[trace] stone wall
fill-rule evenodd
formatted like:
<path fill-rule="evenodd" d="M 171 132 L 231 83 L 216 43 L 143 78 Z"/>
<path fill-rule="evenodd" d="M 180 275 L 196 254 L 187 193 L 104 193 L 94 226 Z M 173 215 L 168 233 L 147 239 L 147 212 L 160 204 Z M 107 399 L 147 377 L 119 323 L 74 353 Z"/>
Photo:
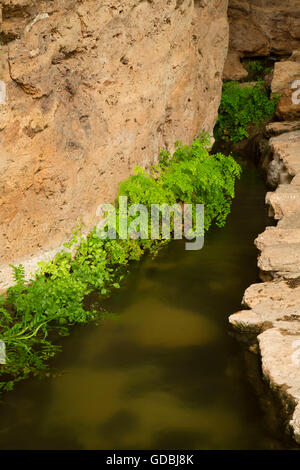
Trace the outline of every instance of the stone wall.
<path fill-rule="evenodd" d="M 255 244 L 260 253 L 258 263 L 261 278 L 264 282 L 251 285 L 245 292 L 243 300 L 244 309 L 230 316 L 229 320 L 235 329 L 245 337 L 257 335 L 259 353 L 261 358 L 263 375 L 272 389 L 280 398 L 287 416 L 287 427 L 291 432 L 297 443 L 300 444 L 300 376 L 299 372 L 300 358 L 300 183 L 300 130 L 290 130 L 296 127 L 296 122 L 286 122 L 269 124 L 268 132 L 276 135 L 270 139 L 269 146 L 275 162 L 281 174 L 277 181 L 278 185 L 275 191 L 267 193 L 266 201 L 270 208 L 270 213 L 278 222 L 277 226 L 266 227 L 265 231 L 256 238 Z"/>
<path fill-rule="evenodd" d="M 96 208 L 100 203 L 112 200 L 116 195 L 118 182 L 130 174 L 136 164 L 146 168 L 157 158 L 160 147 L 171 149 L 174 141 L 180 139 L 188 143 L 202 130 L 212 131 L 216 118 L 220 99 L 222 74 L 228 46 L 227 0 L 88 0 L 83 2 L 79 0 L 0 0 L 2 19 L 0 38 L 0 79 L 7 85 L 7 101 L 0 108 L 0 270 L 2 270 L 2 289 L 9 284 L 6 267 L 10 263 L 43 257 L 46 250 L 56 250 L 70 235 L 71 231 L 79 222 L 89 229 L 96 222 Z"/>

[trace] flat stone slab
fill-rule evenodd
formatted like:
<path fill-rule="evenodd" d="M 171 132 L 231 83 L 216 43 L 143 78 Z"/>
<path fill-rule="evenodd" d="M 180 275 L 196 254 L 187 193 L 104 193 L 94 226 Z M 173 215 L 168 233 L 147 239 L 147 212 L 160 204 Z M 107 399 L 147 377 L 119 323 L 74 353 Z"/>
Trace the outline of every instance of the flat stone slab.
<path fill-rule="evenodd" d="M 300 63 L 290 60 L 276 62 L 274 66 L 273 81 L 272 79 L 271 87 L 272 93 L 280 93 L 280 98 L 277 106 L 276 113 L 280 120 L 294 120 L 300 118 L 300 104 L 293 103 L 292 96 L 294 89 L 290 86 L 294 81 L 299 79 L 300 73 Z"/>
<path fill-rule="evenodd" d="M 267 227 L 265 231 L 257 237 L 254 243 L 259 250 L 262 251 L 268 247 L 273 246 L 278 246 L 294 244 L 300 244 L 300 228 L 291 228 L 287 229 L 283 228 L 276 226 L 278 227 Z"/>
<path fill-rule="evenodd" d="M 283 229 L 293 229 L 300 228 L 300 210 L 297 210 L 292 213 L 291 213 L 287 216 L 283 217 L 282 219 L 278 221 L 277 227 Z"/>
<path fill-rule="evenodd" d="M 300 276 L 299 279 L 286 281 L 278 280 L 271 282 L 260 283 L 251 285 L 245 292 L 243 299 L 243 304 L 250 309 L 243 310 L 234 314 L 229 317 L 229 322 L 240 332 L 246 331 L 258 334 L 265 330 L 275 326 L 279 326 L 293 332 L 296 324 L 300 334 Z"/>
<path fill-rule="evenodd" d="M 284 331 L 278 328 L 271 328 L 258 336 L 259 347 L 262 359 L 262 369 L 264 377 L 269 381 L 270 387 L 278 393 L 284 404 L 289 403 L 294 410 L 290 424 L 296 442 L 300 445 L 300 332 L 297 334 L 288 334 Z"/>
<path fill-rule="evenodd" d="M 271 137 L 280 135 L 287 132 L 291 132 L 295 131 L 300 130 L 300 121 L 284 121 L 282 122 L 277 122 L 271 123 L 266 126 L 266 133 L 267 137 Z"/>
<path fill-rule="evenodd" d="M 270 214 L 277 220 L 289 215 L 296 211 L 300 211 L 300 187 L 295 185 L 283 184 L 279 185 L 275 192 L 268 192 L 266 195 L 266 203 L 271 207 Z"/>
<path fill-rule="evenodd" d="M 249 333 L 257 336 L 262 363 L 262 370 L 272 389 L 278 393 L 287 411 L 292 414 L 290 426 L 296 442 L 300 444 L 300 130 L 295 130 L 300 127 L 300 122 L 283 122 L 270 124 L 266 132 L 281 134 L 269 140 L 274 159 L 270 164 L 268 170 L 268 180 L 270 184 L 277 186 L 276 191 L 267 193 L 266 202 L 270 207 L 269 214 L 279 221 L 276 227 L 267 227 L 265 231 L 256 238 L 255 244 L 260 252 L 258 259 L 258 265 L 261 271 L 261 277 L 270 280 L 267 282 L 253 284 L 244 292 L 243 303 L 244 309 L 230 316 L 229 321 L 234 328 L 241 333 Z"/>
<path fill-rule="evenodd" d="M 277 136 L 270 139 L 270 144 L 274 149 L 275 150 L 279 148 L 279 147 L 287 149 L 293 144 L 299 145 L 300 135 L 300 129 L 298 130 L 294 130 L 291 132 L 285 133 Z M 295 125 L 299 125 L 300 121 L 300 120 L 298 121 L 290 121 L 280 122 L 269 124 L 269 126 L 274 127 L 279 127 Z"/>
<path fill-rule="evenodd" d="M 294 176 L 298 173 L 300 173 L 300 130 L 296 131 L 282 134 L 276 137 L 271 138 L 269 142 L 272 151 L 274 156 L 274 160 L 281 161 L 291 176 Z"/>
<path fill-rule="evenodd" d="M 300 186 L 300 173 L 297 173 L 292 179 L 290 182 L 291 186 L 292 185 Z"/>
<path fill-rule="evenodd" d="M 292 301 L 300 301 L 300 276 L 299 279 L 291 281 L 281 280 L 275 280 L 271 282 L 258 283 L 250 285 L 246 290 L 244 294 L 243 301 L 243 305 L 249 308 L 253 308 L 258 305 L 261 304 L 267 300 L 270 300 L 275 303 L 276 302 L 286 301 L 288 304 Z"/>
<path fill-rule="evenodd" d="M 300 277 L 300 243 L 291 244 L 289 245 L 282 245 L 268 246 L 263 250 L 258 258 L 258 267 L 264 272 L 269 272 L 272 278 L 276 276 L 276 272 L 286 273 L 299 273 Z"/>

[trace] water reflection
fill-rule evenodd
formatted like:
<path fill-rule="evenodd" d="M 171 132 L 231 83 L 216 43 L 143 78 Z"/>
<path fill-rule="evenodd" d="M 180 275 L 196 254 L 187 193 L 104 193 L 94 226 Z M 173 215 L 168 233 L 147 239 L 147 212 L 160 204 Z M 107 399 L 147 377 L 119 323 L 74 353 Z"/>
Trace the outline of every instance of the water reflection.
<path fill-rule="evenodd" d="M 133 270 L 122 289 L 114 294 L 104 305 L 115 316 L 107 317 L 98 328 L 92 325 L 74 330 L 72 336 L 64 341 L 63 353 L 53 362 L 59 374 L 56 378 L 42 381 L 37 379 L 21 383 L 14 392 L 6 395 L 0 409 L 0 448 L 113 449 L 156 449 L 197 448 L 201 449 L 252 448 L 279 448 L 287 445 L 266 426 L 257 398 L 247 380 L 241 348 L 229 334 L 227 316 L 239 308 L 243 290 L 257 278 L 256 255 L 253 240 L 266 224 L 264 201 L 265 189 L 255 169 L 250 166 L 244 174 L 226 228 L 208 233 L 203 251 L 185 252 L 183 242 L 174 242 L 154 260 L 147 258 Z"/>

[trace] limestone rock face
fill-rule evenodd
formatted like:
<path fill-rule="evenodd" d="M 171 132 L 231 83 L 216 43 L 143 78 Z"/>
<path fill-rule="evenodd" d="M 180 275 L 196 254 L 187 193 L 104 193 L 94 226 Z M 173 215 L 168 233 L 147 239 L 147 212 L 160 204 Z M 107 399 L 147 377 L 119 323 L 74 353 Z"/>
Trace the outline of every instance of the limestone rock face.
<path fill-rule="evenodd" d="M 245 72 L 239 60 L 244 57 L 250 57 L 267 56 L 271 54 L 276 54 L 282 56 L 289 56 L 295 51 L 300 49 L 300 2 L 296 0 L 229 0 L 230 43 L 228 59 L 226 63 L 224 77 L 229 80 L 240 79 L 245 76 Z"/>
<path fill-rule="evenodd" d="M 6 83 L 7 93 L 5 105 L 0 105 L 0 264 L 14 263 L 18 259 L 59 247 L 79 221 L 89 229 L 96 221 L 96 208 L 100 203 L 111 201 L 116 195 L 118 182 L 129 175 L 136 164 L 146 168 L 156 159 L 160 148 L 172 148 L 172 144 L 179 139 L 189 144 L 202 129 L 212 132 L 216 119 L 220 99 L 222 74 L 228 46 L 227 0 L 146 0 L 85 1 L 75 0 L 1 0 L 2 16 L 1 32 L 0 79 Z"/>
<path fill-rule="evenodd" d="M 248 72 L 246 70 L 242 65 L 240 59 L 240 55 L 238 52 L 234 51 L 229 51 L 225 64 L 223 74 L 223 79 L 226 80 L 230 80 L 239 81 L 248 76 Z"/>
<path fill-rule="evenodd" d="M 271 138 L 269 142 L 271 152 L 273 156 L 273 160 L 270 163 L 268 173 L 268 183 L 275 187 L 280 183 L 288 183 L 292 180 L 292 186 L 297 186 L 300 170 L 299 151 L 300 153 L 300 131 L 287 132 L 275 137 Z M 285 190 L 287 192 L 295 190 L 292 188 L 284 188 L 280 187 L 272 197 L 274 201 L 278 199 L 277 193 L 281 193 L 280 198 Z M 289 201 L 293 203 L 293 197 L 288 196 Z M 281 217 L 276 216 L 277 220 Z"/>

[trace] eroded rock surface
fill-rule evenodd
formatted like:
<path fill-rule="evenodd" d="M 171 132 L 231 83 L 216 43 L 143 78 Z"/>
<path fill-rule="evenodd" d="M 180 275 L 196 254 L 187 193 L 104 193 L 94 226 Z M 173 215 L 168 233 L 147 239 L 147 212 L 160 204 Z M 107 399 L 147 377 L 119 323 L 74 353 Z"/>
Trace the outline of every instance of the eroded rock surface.
<path fill-rule="evenodd" d="M 276 114 L 280 120 L 291 120 L 300 118 L 300 91 L 298 94 L 298 90 L 300 87 L 300 62 L 296 62 L 290 60 L 275 63 L 273 78 L 271 85 L 272 92 L 276 94 L 280 94 L 280 99 L 277 107 Z M 299 94 L 299 100 L 297 99 Z"/>
<path fill-rule="evenodd" d="M 299 154 L 300 148 L 300 131 L 296 131 L 294 132 L 290 132 L 284 133 L 276 137 L 270 138 L 270 149 L 273 155 L 273 159 L 270 163 L 268 174 L 268 183 L 275 187 L 280 183 L 286 183 L 290 182 L 292 178 L 299 174 L 300 168 Z M 300 180 L 297 176 L 292 183 L 293 185 Z M 278 199 L 275 195 L 273 199 Z M 290 189 L 286 188 L 287 193 Z M 277 191 L 280 192 L 281 188 Z"/>
<path fill-rule="evenodd" d="M 290 424 L 293 431 L 296 442 L 300 443 L 300 375 L 299 371 L 300 367 L 300 321 L 296 323 L 298 329 L 293 329 L 272 328 L 264 332 L 258 336 L 259 345 L 262 358 L 262 367 L 263 373 L 269 382 L 272 389 L 279 394 L 287 407 L 294 409 Z"/>
<path fill-rule="evenodd" d="M 259 348 L 262 361 L 262 370 L 272 389 L 278 393 L 285 407 L 291 416 L 290 425 L 295 440 L 300 444 L 300 131 L 282 133 L 270 140 L 270 148 L 278 169 L 277 187 L 276 191 L 267 193 L 266 201 L 270 206 L 272 215 L 279 221 L 276 227 L 267 227 L 264 233 L 260 234 L 254 242 L 260 252 L 258 263 L 262 279 L 269 281 L 250 286 L 244 294 L 243 303 L 245 309 L 230 316 L 229 320 L 235 329 L 242 333 L 259 335 L 258 340 Z M 283 174 L 286 179 L 286 184 L 282 184 Z M 292 128 L 297 128 L 298 124 L 293 123 Z"/>
<path fill-rule="evenodd" d="M 257 57 L 268 56 L 273 54 L 285 57 L 289 56 L 295 51 L 300 51 L 300 4 L 298 0 L 290 0 L 286 1 L 278 0 L 229 0 L 230 44 L 228 57 L 224 71 L 224 78 L 230 80 L 238 80 L 248 75 L 239 60 L 246 57 Z M 292 60 L 297 60 L 298 55 L 295 53 Z"/>
<path fill-rule="evenodd" d="M 293 281 L 289 281 L 278 279 L 276 281 L 255 284 L 251 285 L 244 293 L 243 303 L 247 310 L 243 310 L 230 316 L 230 323 L 241 332 L 248 331 L 248 332 L 258 334 L 265 330 L 278 325 L 283 321 L 287 322 L 296 320 L 300 320 L 300 283 Z"/>
<path fill-rule="evenodd" d="M 177 139 L 189 143 L 202 130 L 212 131 L 216 120 L 221 91 L 223 67 L 228 47 L 227 0 L 169 0 L 142 1 L 138 0 L 97 1 L 63 0 L 1 0 L 2 20 L 0 38 L 0 79 L 6 83 L 7 92 L 6 105 L 0 105 L 0 271 L 2 275 L 1 289 L 9 285 L 7 265 L 31 258 L 35 260 L 47 250 L 56 249 L 69 235 L 78 222 L 89 228 L 96 222 L 96 208 L 101 203 L 113 200 L 116 195 L 118 182 L 129 175 L 137 164 L 146 168 L 156 159 L 160 148 L 170 148 Z"/>
<path fill-rule="evenodd" d="M 273 122 L 267 125 L 266 128 L 266 134 L 269 138 L 272 137 L 280 135 L 287 132 L 291 132 L 295 131 L 300 130 L 300 120 L 298 121 L 289 121 Z"/>

